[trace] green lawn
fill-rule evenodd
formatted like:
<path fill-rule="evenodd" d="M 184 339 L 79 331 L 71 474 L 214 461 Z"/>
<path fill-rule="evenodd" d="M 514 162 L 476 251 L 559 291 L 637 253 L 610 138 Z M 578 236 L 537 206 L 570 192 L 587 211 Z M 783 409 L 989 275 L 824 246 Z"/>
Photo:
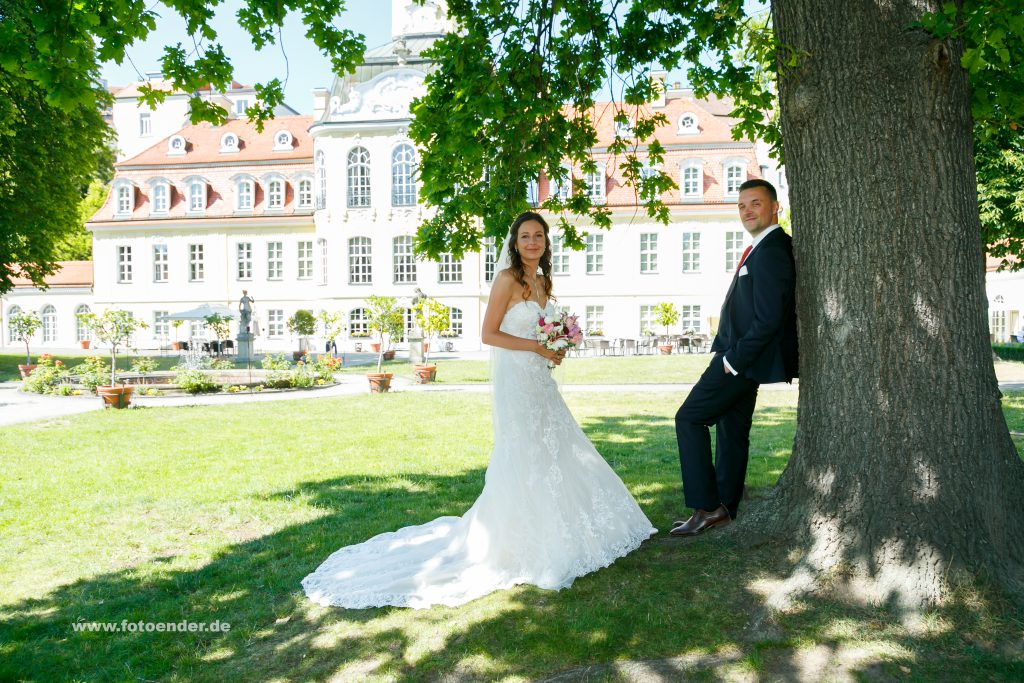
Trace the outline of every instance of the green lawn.
<path fill-rule="evenodd" d="M 682 504 L 671 417 L 681 397 L 659 394 L 568 394 L 567 401 L 591 439 L 624 480 L 661 533 L 629 556 L 557 593 L 526 587 L 500 592 L 455 609 L 349 611 L 312 605 L 303 596 L 299 581 L 336 548 L 399 527 L 466 511 L 480 491 L 491 443 L 487 394 L 396 394 L 231 406 L 108 411 L 0 429 L 0 680 L 341 681 L 534 680 L 592 664 L 681 657 L 702 665 L 686 676 L 695 680 L 790 679 L 822 652 L 850 662 L 859 677 L 872 680 L 1022 680 L 1021 617 L 996 597 L 965 594 L 909 630 L 887 609 L 861 610 L 823 601 L 806 601 L 755 639 L 745 629 L 759 603 L 756 582 L 788 568 L 769 548 L 741 549 L 725 534 L 682 543 L 664 534 Z M 755 499 L 775 481 L 789 454 L 795 419 L 795 393 L 763 391 L 755 418 L 749 485 Z M 75 633 L 73 622 L 229 622 L 232 630 L 217 634 Z M 1005 410 L 1012 425 L 1024 425 L 1024 395 L 1008 397 Z M 615 670 L 599 667 L 571 680 L 621 680 Z"/>
<path fill-rule="evenodd" d="M 704 354 L 679 354 L 670 356 L 590 357 L 578 358 L 569 358 L 553 372 L 559 384 L 637 384 L 660 383 L 694 383 L 709 363 L 711 356 Z M 490 381 L 489 362 L 484 360 L 476 361 L 469 360 L 443 361 L 438 362 L 437 382 L 443 384 L 485 383 Z M 408 361 L 397 360 L 383 363 L 386 370 L 397 375 L 412 377 L 412 366 Z M 347 366 L 341 371 L 347 373 L 363 373 L 377 370 L 374 365 Z"/>

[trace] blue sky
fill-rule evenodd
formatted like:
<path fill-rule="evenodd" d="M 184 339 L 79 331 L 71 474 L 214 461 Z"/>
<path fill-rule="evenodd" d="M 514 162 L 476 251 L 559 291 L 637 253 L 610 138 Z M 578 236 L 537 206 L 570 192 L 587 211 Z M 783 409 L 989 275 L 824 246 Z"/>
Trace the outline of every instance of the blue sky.
<path fill-rule="evenodd" d="M 248 36 L 237 24 L 234 17 L 241 4 L 240 0 L 227 0 L 217 8 L 217 17 L 213 23 L 221 42 L 235 69 L 235 80 L 250 85 L 276 77 L 286 79 L 285 102 L 301 114 L 312 114 L 312 88 L 329 87 L 333 79 L 329 62 L 304 35 L 304 28 L 297 16 L 289 16 L 283 29 L 284 55 L 280 45 L 269 46 L 260 51 L 254 49 Z M 147 72 L 159 70 L 159 61 L 165 44 L 182 43 L 189 47 L 191 40 L 185 31 L 184 22 L 171 10 L 155 2 L 157 12 L 163 15 L 147 41 L 128 48 L 126 61 L 120 65 L 109 63 L 103 65 L 101 75 L 111 85 L 122 85 L 142 79 Z M 391 2 L 387 0 L 349 0 L 347 8 L 336 20 L 335 25 L 364 35 L 367 49 L 388 42 L 391 37 Z M 678 71 L 669 74 L 668 82 L 685 81 L 685 73 Z M 748 0 L 748 5 L 758 5 L 756 1 Z"/>

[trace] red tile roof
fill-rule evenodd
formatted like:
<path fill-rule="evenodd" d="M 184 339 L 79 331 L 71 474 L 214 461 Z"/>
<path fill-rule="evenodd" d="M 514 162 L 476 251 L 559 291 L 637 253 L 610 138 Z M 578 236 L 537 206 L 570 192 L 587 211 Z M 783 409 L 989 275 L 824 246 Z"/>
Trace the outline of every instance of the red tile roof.
<path fill-rule="evenodd" d="M 71 287 L 91 287 L 93 283 L 93 261 L 64 261 L 59 263 L 59 269 L 51 275 L 45 278 L 46 284 L 52 288 Z M 15 288 L 35 287 L 29 278 L 16 276 L 11 279 Z"/>
<path fill-rule="evenodd" d="M 266 123 L 263 133 L 257 132 L 255 124 L 243 119 L 233 119 L 220 126 L 215 127 L 206 122 L 188 126 L 162 140 L 134 157 L 119 162 L 116 167 L 147 166 L 168 166 L 188 164 L 207 164 L 219 162 L 243 162 L 313 158 L 313 145 L 308 130 L 313 121 L 312 116 L 281 116 Z M 275 133 L 285 129 L 293 136 L 292 151 L 274 151 Z M 220 153 L 221 139 L 228 132 L 234 132 L 239 140 L 239 152 Z M 182 135 L 186 141 L 186 153 L 182 155 L 168 155 L 168 140 L 176 135 Z"/>

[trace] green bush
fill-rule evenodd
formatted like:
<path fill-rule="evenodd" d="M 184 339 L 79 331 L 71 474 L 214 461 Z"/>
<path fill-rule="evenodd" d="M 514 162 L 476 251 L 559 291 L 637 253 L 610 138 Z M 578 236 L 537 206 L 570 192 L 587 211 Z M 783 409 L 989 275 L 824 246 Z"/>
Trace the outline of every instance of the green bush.
<path fill-rule="evenodd" d="M 291 367 L 291 363 L 284 354 L 274 355 L 268 354 L 263 358 L 262 363 L 263 369 L 273 371 L 288 371 Z"/>
<path fill-rule="evenodd" d="M 84 362 L 72 369 L 71 374 L 75 377 L 76 381 L 85 387 L 91 392 L 95 394 L 97 387 L 108 385 L 110 376 L 110 365 L 105 359 L 99 356 L 90 356 L 85 358 Z"/>
<path fill-rule="evenodd" d="M 175 384 L 185 391 L 191 394 L 218 391 L 221 387 L 205 372 L 198 369 L 187 369 L 178 369 L 175 378 Z"/>
<path fill-rule="evenodd" d="M 219 370 L 231 370 L 235 368 L 235 363 L 231 360 L 222 358 L 214 360 L 211 365 L 212 369 Z"/>
<path fill-rule="evenodd" d="M 280 370 L 276 369 L 270 371 L 267 375 L 265 382 L 265 386 L 278 389 L 289 388 L 293 386 L 293 376 L 291 371 L 287 370 Z"/>
<path fill-rule="evenodd" d="M 1024 361 L 1024 344 L 992 344 L 993 353 L 1001 360 L 1008 361 Z"/>
<path fill-rule="evenodd" d="M 41 394 L 57 393 L 59 387 L 63 384 L 65 379 L 69 376 L 62 366 L 58 366 L 51 363 L 39 365 L 27 379 L 23 380 L 22 385 L 23 391 Z"/>

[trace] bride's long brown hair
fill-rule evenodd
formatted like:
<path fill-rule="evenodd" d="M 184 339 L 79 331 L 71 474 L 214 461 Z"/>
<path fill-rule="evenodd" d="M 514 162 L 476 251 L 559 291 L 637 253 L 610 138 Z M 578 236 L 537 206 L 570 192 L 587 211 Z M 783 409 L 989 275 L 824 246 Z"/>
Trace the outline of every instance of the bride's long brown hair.
<path fill-rule="evenodd" d="M 544 277 L 543 282 L 545 299 L 553 299 L 551 274 L 552 270 L 551 261 L 551 242 L 549 225 L 541 215 L 535 212 L 528 211 L 519 215 L 513 222 L 510 228 L 508 239 L 508 248 L 510 264 L 510 270 L 514 278 L 523 288 L 523 300 L 532 298 L 532 289 L 525 279 L 525 270 L 521 256 L 516 247 L 519 226 L 528 221 L 536 221 L 543 227 L 546 245 L 539 262 Z"/>

